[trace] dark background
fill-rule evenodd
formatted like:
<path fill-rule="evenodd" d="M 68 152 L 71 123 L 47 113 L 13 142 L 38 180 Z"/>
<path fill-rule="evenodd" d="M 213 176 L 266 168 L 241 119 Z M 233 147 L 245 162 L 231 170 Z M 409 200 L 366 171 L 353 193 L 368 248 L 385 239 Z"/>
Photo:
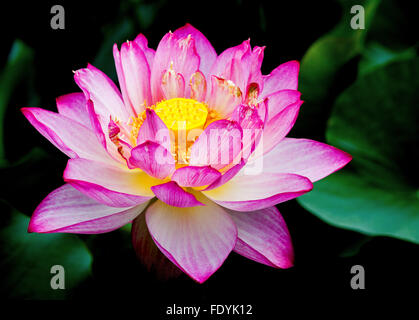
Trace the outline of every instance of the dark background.
<path fill-rule="evenodd" d="M 149 46 L 155 48 L 164 34 L 189 22 L 206 35 L 218 53 L 250 37 L 252 45 L 267 45 L 262 70 L 265 75 L 278 65 L 289 60 L 300 60 L 311 44 L 340 21 L 343 9 L 337 2 L 332 1 L 169 1 L 125 1 L 121 2 L 73 1 L 14 2 L 1 12 L 2 47 L 0 53 L 0 69 L 4 66 L 13 42 L 18 37 L 34 51 L 34 64 L 29 73 L 33 87 L 28 91 L 24 85 L 11 96 L 4 126 L 6 154 L 9 162 L 17 161 L 36 145 L 48 153 L 46 160 L 25 169 L 29 173 L 20 177 L 19 185 L 2 191 L 7 197 L 7 201 L 29 216 L 41 200 L 52 190 L 62 184 L 62 173 L 67 159 L 29 125 L 18 110 L 30 103 L 46 109 L 55 110 L 55 97 L 79 90 L 73 80 L 72 71 L 83 67 L 89 62 L 102 69 L 115 79 L 112 57 L 112 43 L 134 38 L 137 33 L 144 33 L 149 41 Z M 87 301 L 126 300 L 125 308 L 137 310 L 136 319 L 143 319 L 141 313 L 147 311 L 154 314 L 146 319 L 156 319 L 164 314 L 166 307 L 175 303 L 190 306 L 216 304 L 250 304 L 254 306 L 255 319 L 277 319 L 284 309 L 297 312 L 315 302 L 316 308 L 322 310 L 337 301 L 349 309 L 374 298 L 387 299 L 397 296 L 416 297 L 419 280 L 418 246 L 412 243 L 387 237 L 366 237 L 356 232 L 340 229 L 329 225 L 305 210 L 294 200 L 278 206 L 290 230 L 295 250 L 295 266 L 288 270 L 276 270 L 251 261 L 232 253 L 222 267 L 203 285 L 196 284 L 185 275 L 170 281 L 159 281 L 137 261 L 128 236 L 120 231 L 96 236 L 81 236 L 93 253 L 92 276 L 68 292 L 67 299 Z M 355 57 L 343 65 L 329 93 L 330 102 L 356 78 L 358 57 Z M 332 105 L 326 103 L 311 129 L 297 128 L 291 132 L 291 136 L 324 140 L 325 125 Z M 417 42 L 416 13 L 409 1 L 399 1 L 400 9 L 404 15 L 403 23 L 414 23 L 397 39 L 409 46 Z M 352 290 L 350 286 L 350 268 L 356 264 L 363 265 L 366 275 L 366 290 Z M 50 26 L 50 9 L 56 3 L 65 7 L 65 30 L 52 30 Z M 2 171 L 2 180 L 14 178 Z M 8 298 L 8 291 L 2 291 L 2 297 Z M 25 177 L 39 182 L 32 184 Z M 20 187 L 23 193 L 16 199 Z M 38 172 L 39 176 L 34 178 L 32 172 Z M 7 272 L 1 277 L 8 278 Z"/>

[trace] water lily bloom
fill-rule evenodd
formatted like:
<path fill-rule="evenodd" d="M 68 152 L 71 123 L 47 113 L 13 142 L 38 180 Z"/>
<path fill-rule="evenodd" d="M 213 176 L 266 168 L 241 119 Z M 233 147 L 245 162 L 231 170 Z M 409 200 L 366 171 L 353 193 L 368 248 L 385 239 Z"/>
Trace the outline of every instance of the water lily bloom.
<path fill-rule="evenodd" d="M 276 204 L 295 198 L 311 190 L 314 182 L 341 168 L 351 160 L 350 155 L 326 144 L 306 139 L 286 138 L 296 119 L 302 102 L 297 90 L 299 62 L 291 61 L 280 65 L 268 75 L 261 74 L 264 47 L 251 47 L 249 40 L 228 49 L 218 55 L 208 40 L 196 29 L 189 24 L 164 36 L 155 51 L 149 47 L 144 34 L 113 49 L 119 88 L 103 72 L 91 65 L 74 72 L 74 80 L 83 92 L 67 94 L 57 98 L 57 113 L 38 108 L 22 108 L 23 114 L 40 133 L 69 157 L 63 176 L 66 184 L 50 193 L 36 209 L 30 221 L 29 232 L 59 232 L 91 234 L 109 232 L 132 222 L 133 247 L 146 265 L 158 268 L 162 260 L 155 252 L 160 252 L 178 268 L 201 284 L 218 269 L 232 251 L 260 263 L 277 268 L 290 268 L 293 264 L 293 250 L 289 232 Z"/>

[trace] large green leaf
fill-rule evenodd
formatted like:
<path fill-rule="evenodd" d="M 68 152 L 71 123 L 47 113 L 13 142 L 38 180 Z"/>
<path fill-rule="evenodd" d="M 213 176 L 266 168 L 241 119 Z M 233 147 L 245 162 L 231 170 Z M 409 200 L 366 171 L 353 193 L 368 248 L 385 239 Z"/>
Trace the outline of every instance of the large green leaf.
<path fill-rule="evenodd" d="M 81 283 L 90 273 L 92 258 L 86 246 L 77 236 L 66 234 L 45 234 L 27 233 L 29 218 L 17 211 L 12 209 L 3 203 L 0 203 L 2 221 L 6 226 L 0 230 L 0 273 L 3 277 L 0 289 L 1 295 L 9 298 L 32 299 L 63 299 L 70 296 L 71 290 Z M 50 268 L 55 265 L 60 265 L 64 267 L 65 273 L 65 289 L 52 289 L 50 284 L 53 275 Z"/>
<path fill-rule="evenodd" d="M 346 65 L 356 57 L 362 53 L 366 36 L 370 26 L 373 22 L 375 13 L 380 3 L 380 0 L 340 0 L 342 11 L 342 15 L 339 23 L 330 31 L 313 43 L 302 58 L 299 85 L 299 89 L 302 93 L 302 99 L 306 102 L 301 110 L 299 119 L 296 123 L 294 130 L 300 136 L 322 139 L 328 116 L 335 97 L 346 87 L 355 76 L 346 70 L 344 70 Z M 355 30 L 351 28 L 351 19 L 355 16 L 350 12 L 353 5 L 362 5 L 365 10 L 365 29 L 357 29 Z M 343 81 L 337 81 L 340 74 Z"/>
<path fill-rule="evenodd" d="M 354 158 L 350 167 L 319 182 L 315 183 L 314 190 L 298 200 L 307 209 L 330 224 L 372 235 L 386 235 L 419 243 L 419 201 L 418 182 L 419 108 L 419 98 L 417 91 L 419 84 L 419 58 L 393 63 L 377 69 L 361 77 L 337 99 L 326 134 L 328 142 L 352 154 Z"/>
<path fill-rule="evenodd" d="M 359 63 L 359 74 L 362 75 L 366 73 L 370 72 L 376 69 L 376 68 L 395 61 L 408 60 L 416 56 L 415 48 L 413 47 L 398 51 L 392 50 L 378 43 L 374 42 L 369 44 L 364 48 L 363 52 L 362 57 Z"/>
<path fill-rule="evenodd" d="M 356 55 L 360 53 L 363 47 L 363 42 L 376 10 L 379 4 L 380 0 L 365 0 L 363 1 L 340 1 L 342 4 L 342 17 L 339 24 L 335 28 L 312 44 L 304 56 L 301 63 L 301 89 L 312 99 L 316 101 L 324 98 L 331 86 L 335 75 L 339 68 Z M 350 12 L 353 5 L 362 5 L 365 9 L 365 29 L 351 29 L 350 22 L 354 15 Z"/>

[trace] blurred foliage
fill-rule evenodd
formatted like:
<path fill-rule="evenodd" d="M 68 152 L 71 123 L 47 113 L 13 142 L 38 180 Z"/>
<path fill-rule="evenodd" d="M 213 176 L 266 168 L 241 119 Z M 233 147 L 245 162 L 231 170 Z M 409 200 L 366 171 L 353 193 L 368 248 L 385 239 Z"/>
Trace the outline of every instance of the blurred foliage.
<path fill-rule="evenodd" d="M 45 234 L 27 233 L 29 218 L 0 201 L 2 222 L 8 225 L 0 231 L 0 274 L 7 274 L 0 288 L 0 292 L 2 296 L 6 295 L 10 298 L 29 299 L 63 299 L 72 294 L 72 290 L 84 280 L 90 273 L 92 258 L 84 243 L 76 235 L 62 234 Z M 60 265 L 64 267 L 65 273 L 65 290 L 52 290 L 50 284 L 51 279 L 54 274 L 49 273 L 53 265 Z"/>
<path fill-rule="evenodd" d="M 419 98 L 417 91 L 419 84 L 419 58 L 390 64 L 362 76 L 349 88 L 342 93 L 336 101 L 326 134 L 329 143 L 349 152 L 354 157 L 351 166 L 316 183 L 313 191 L 299 199 L 300 203 L 310 211 L 331 224 L 352 229 L 372 235 L 387 235 L 419 243 L 419 200 L 417 179 L 419 175 L 418 155 L 419 133 L 418 123 L 419 115 Z"/>
<path fill-rule="evenodd" d="M 0 168 L 8 163 L 6 157 L 5 151 L 4 130 L 4 124 L 7 106 L 8 106 L 11 95 L 16 92 L 16 87 L 22 82 L 28 82 L 31 78 L 31 73 L 33 62 L 33 50 L 17 39 L 13 44 L 7 60 L 6 66 L 5 66 L 0 75 Z"/>
<path fill-rule="evenodd" d="M 371 0 L 357 1 L 341 0 L 342 8 L 342 16 L 340 21 L 332 30 L 312 44 L 303 57 L 301 65 L 299 88 L 303 95 L 302 97 L 306 102 L 301 111 L 301 116 L 299 120 L 296 124 L 295 130 L 302 136 L 310 135 L 314 138 L 323 138 L 325 125 L 330 109 L 333 100 L 337 94 L 335 86 L 338 78 L 338 74 L 348 62 L 362 52 L 366 35 L 373 20 L 380 0 Z M 362 5 L 365 9 L 365 29 L 359 29 L 355 30 L 350 27 L 350 22 L 353 16 L 350 11 L 353 5 Z M 320 129 L 317 133 L 310 132 L 310 122 L 314 121 L 319 125 Z M 342 72 L 346 73 L 346 69 Z"/>

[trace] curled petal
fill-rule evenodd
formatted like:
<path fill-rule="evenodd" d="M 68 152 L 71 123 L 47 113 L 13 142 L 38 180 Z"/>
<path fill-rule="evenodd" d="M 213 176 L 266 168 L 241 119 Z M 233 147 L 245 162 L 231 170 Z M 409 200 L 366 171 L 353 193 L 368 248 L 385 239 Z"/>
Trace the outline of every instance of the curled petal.
<path fill-rule="evenodd" d="M 205 77 L 202 72 L 199 71 L 192 74 L 189 84 L 190 85 L 191 99 L 193 99 L 201 102 L 205 100 L 207 91 L 207 83 Z"/>
<path fill-rule="evenodd" d="M 185 87 L 185 81 L 183 77 L 180 73 L 176 73 L 174 70 L 170 69 L 168 70 L 167 70 L 163 73 L 161 82 L 161 86 L 165 99 L 170 99 L 178 97 L 182 97 L 184 95 Z"/>
<path fill-rule="evenodd" d="M 154 59 L 151 75 L 151 87 L 153 99 L 153 104 L 164 99 L 164 94 L 161 85 L 162 76 L 165 70 L 173 69 L 177 73 L 181 74 L 184 79 L 190 79 L 191 75 L 199 70 L 200 58 L 196 51 L 194 40 L 191 36 L 183 37 L 179 37 L 172 33 L 167 33 L 159 43 Z M 189 86 L 185 86 L 185 97 L 189 98 Z"/>
<path fill-rule="evenodd" d="M 232 61 L 231 67 L 232 73 L 232 80 L 240 87 L 243 92 L 248 92 L 252 84 L 256 84 L 261 91 L 263 84 L 261 69 L 263 59 L 264 47 L 255 47 L 252 52 L 249 46 L 249 50 L 239 59 L 235 57 Z"/>
<path fill-rule="evenodd" d="M 202 73 L 206 79 L 209 79 L 210 70 L 215 62 L 217 57 L 216 51 L 206 37 L 199 31 L 190 24 L 186 24 L 186 25 L 176 30 L 174 34 L 180 38 L 188 37 L 190 35 L 194 40 L 197 53 L 200 57 L 200 61 L 199 68 Z"/>
<path fill-rule="evenodd" d="M 250 42 L 251 41 L 247 40 L 242 43 L 234 47 L 229 48 L 222 52 L 217 58 L 211 70 L 211 75 L 215 75 L 219 77 L 233 81 L 238 79 L 233 79 L 234 75 L 234 71 L 238 70 L 232 70 L 232 66 L 233 60 L 236 60 L 238 65 L 245 53 L 250 52 Z"/>
<path fill-rule="evenodd" d="M 147 202 L 129 209 L 106 206 L 88 197 L 71 186 L 66 184 L 50 193 L 39 205 L 32 216 L 28 229 L 29 232 L 55 232 L 78 233 L 93 234 L 107 232 L 117 229 L 130 222 L 139 214 L 143 211 L 147 204 Z"/>
<path fill-rule="evenodd" d="M 258 83 L 253 82 L 249 84 L 247 88 L 246 93 L 245 101 L 247 105 L 250 105 L 255 106 L 259 103 L 258 96 L 259 98 L 260 89 Z"/>
<path fill-rule="evenodd" d="M 183 187 L 197 187 L 206 186 L 212 184 L 216 180 L 221 177 L 221 173 L 217 170 L 209 166 L 197 167 L 199 166 L 186 166 L 188 167 L 183 167 L 176 170 L 173 175 L 171 179 L 176 182 Z"/>
<path fill-rule="evenodd" d="M 170 206 L 158 201 L 151 205 L 146 212 L 146 222 L 151 235 L 159 249 L 176 265 L 196 281 L 200 283 L 204 282 L 209 277 L 221 266 L 235 245 L 237 237 L 237 229 L 230 216 L 220 207 L 201 197 L 198 199 L 205 204 L 205 206 L 188 208 L 178 208 Z"/>
<path fill-rule="evenodd" d="M 218 113 L 222 116 L 226 118 L 230 117 L 234 110 L 243 100 L 242 93 L 239 87 L 235 83 L 230 80 L 228 80 L 214 76 L 211 76 L 211 93 L 208 101 L 208 105 L 210 109 Z"/>
<path fill-rule="evenodd" d="M 175 161 L 169 151 L 160 145 L 151 141 L 147 141 L 131 150 L 131 156 L 128 161 L 134 166 L 141 169 L 150 175 L 154 177 L 159 179 L 163 179 L 171 175 L 175 170 Z"/>
<path fill-rule="evenodd" d="M 260 88 L 263 86 L 262 75 L 260 70 L 263 58 L 264 47 L 255 47 L 253 51 L 251 50 L 250 41 L 246 40 L 241 44 L 235 47 L 230 48 L 221 53 L 218 57 L 212 69 L 211 74 L 227 80 L 231 80 L 245 95 L 250 83 L 257 83 Z"/>
<path fill-rule="evenodd" d="M 276 207 L 270 207 L 268 208 L 244 213 L 242 212 L 228 210 L 229 213 L 237 227 L 238 231 L 238 240 L 234 249 L 235 252 L 254 261 L 274 267 L 281 268 L 288 268 L 292 266 L 294 257 L 292 244 L 289 232 L 284 220 Z"/>
<path fill-rule="evenodd" d="M 195 198 L 195 196 L 181 188 L 177 183 L 173 181 L 169 181 L 169 182 L 151 187 L 152 190 L 158 199 L 171 206 L 184 208 L 188 207 L 203 206 L 203 204 Z"/>

